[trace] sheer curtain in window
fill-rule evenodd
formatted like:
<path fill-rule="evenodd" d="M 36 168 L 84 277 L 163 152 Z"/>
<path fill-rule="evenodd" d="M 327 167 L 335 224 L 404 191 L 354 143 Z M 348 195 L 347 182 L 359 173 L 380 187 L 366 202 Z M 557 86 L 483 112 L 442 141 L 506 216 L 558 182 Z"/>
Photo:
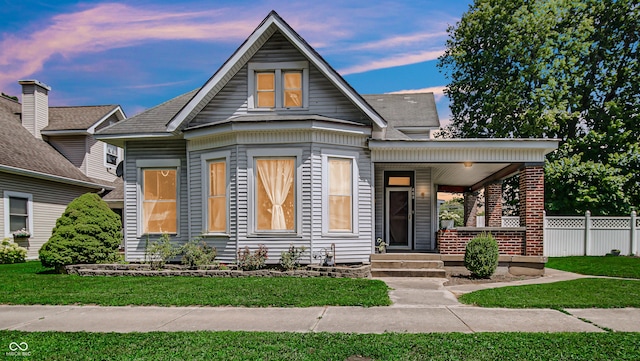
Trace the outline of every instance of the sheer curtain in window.
<path fill-rule="evenodd" d="M 329 231 L 346 232 L 352 232 L 352 160 L 341 158 L 330 158 L 329 161 Z"/>
<path fill-rule="evenodd" d="M 295 163 L 294 159 L 259 159 L 256 162 L 259 179 L 271 204 L 270 214 L 271 214 L 270 230 L 292 230 L 294 227 L 287 227 L 285 213 L 283 209 L 283 205 L 292 190 L 292 186 L 294 181 L 294 173 Z"/>

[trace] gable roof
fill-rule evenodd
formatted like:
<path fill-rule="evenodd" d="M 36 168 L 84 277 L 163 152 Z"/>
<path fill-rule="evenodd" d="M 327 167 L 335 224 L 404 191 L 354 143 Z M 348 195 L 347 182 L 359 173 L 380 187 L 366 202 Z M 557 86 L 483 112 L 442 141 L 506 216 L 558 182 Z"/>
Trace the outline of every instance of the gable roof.
<path fill-rule="evenodd" d="M 440 128 L 440 124 L 435 103 L 435 98 L 433 93 L 408 93 L 406 94 L 377 94 L 363 95 L 363 97 L 387 122 L 388 126 L 386 130 L 385 138 L 390 139 L 411 139 L 402 130 L 417 129 L 427 130 Z"/>
<path fill-rule="evenodd" d="M 282 33 L 288 41 L 292 43 L 319 71 L 357 107 L 365 114 L 381 129 L 386 127 L 386 122 L 327 62 L 274 11 L 270 13 L 228 60 L 222 66 L 194 95 L 172 119 L 167 125 L 167 131 L 172 132 L 178 131 L 196 116 L 206 105 L 259 49 L 276 30 Z"/>
<path fill-rule="evenodd" d="M 40 178 L 98 189 L 105 187 L 105 185 L 97 183 L 85 175 L 63 156 L 45 141 L 35 138 L 27 129 L 22 126 L 19 114 L 20 104 L 4 97 L 0 97 L 0 126 L 2 130 L 0 136 L 0 171 Z"/>
<path fill-rule="evenodd" d="M 97 106 L 76 106 L 54 107 L 49 107 L 49 125 L 42 129 L 44 132 L 61 131 L 70 131 L 72 130 L 94 132 L 96 127 L 106 120 L 112 115 L 117 114 L 119 119 L 125 118 L 124 113 L 119 105 L 99 105 Z"/>

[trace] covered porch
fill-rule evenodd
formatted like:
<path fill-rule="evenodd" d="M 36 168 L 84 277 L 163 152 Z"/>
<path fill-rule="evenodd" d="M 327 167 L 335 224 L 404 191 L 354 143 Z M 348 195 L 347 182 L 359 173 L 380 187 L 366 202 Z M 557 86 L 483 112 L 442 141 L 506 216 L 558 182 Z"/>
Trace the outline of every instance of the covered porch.
<path fill-rule="evenodd" d="M 427 140 L 371 140 L 369 146 L 374 164 L 375 194 L 375 236 L 387 243 L 390 252 L 426 252 L 447 255 L 463 255 L 466 243 L 478 234 L 489 231 L 497 239 L 501 256 L 543 256 L 544 188 L 544 156 L 558 147 L 558 140 L 519 139 L 431 139 Z M 437 192 L 454 192 L 464 195 L 464 226 L 445 230 L 439 229 Z M 516 174 L 520 175 L 519 179 L 520 227 L 502 227 L 502 181 Z M 476 227 L 476 218 L 478 193 L 485 190 L 485 227 Z"/>

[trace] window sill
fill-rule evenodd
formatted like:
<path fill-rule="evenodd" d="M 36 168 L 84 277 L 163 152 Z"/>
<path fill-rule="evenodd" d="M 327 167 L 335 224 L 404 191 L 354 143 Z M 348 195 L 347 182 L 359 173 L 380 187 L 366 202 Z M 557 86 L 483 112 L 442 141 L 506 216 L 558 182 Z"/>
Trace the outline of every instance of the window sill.
<path fill-rule="evenodd" d="M 292 238 L 299 239 L 303 238 L 302 235 L 295 233 L 253 233 L 255 234 L 250 234 L 245 238 Z"/>
<path fill-rule="evenodd" d="M 263 112 L 267 113 L 280 112 L 304 112 L 309 111 L 309 108 L 302 108 L 296 107 L 294 108 L 248 108 L 247 111 L 250 112 Z"/>
<path fill-rule="evenodd" d="M 322 235 L 323 238 L 359 238 L 360 236 L 359 234 L 353 233 L 340 233 L 338 232 L 334 233 L 328 232 L 323 232 Z"/>
<path fill-rule="evenodd" d="M 210 238 L 217 237 L 224 237 L 229 238 L 232 236 L 228 233 L 204 233 L 200 236 L 205 237 L 212 237 Z"/>

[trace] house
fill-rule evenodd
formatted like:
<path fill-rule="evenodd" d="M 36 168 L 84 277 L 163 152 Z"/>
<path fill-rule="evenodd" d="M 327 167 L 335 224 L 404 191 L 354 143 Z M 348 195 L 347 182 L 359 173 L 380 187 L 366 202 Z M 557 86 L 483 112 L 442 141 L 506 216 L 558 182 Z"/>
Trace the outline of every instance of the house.
<path fill-rule="evenodd" d="M 146 244 L 166 232 L 177 244 L 199 237 L 217 248 L 219 260 L 234 263 L 238 249 L 267 245 L 271 262 L 277 262 L 281 251 L 287 250 L 291 244 L 311 249 L 305 262 L 313 262 L 311 255 L 335 245 L 337 263 L 368 263 L 378 237 L 388 242 L 390 251 L 460 254 L 469 238 L 483 230 L 492 230 L 500 242 L 500 251 L 507 255 L 542 256 L 543 166 L 545 155 L 557 147 L 557 141 L 538 139 L 431 139 L 430 132 L 439 127 L 433 94 L 400 94 L 360 95 L 325 60 L 276 13 L 272 12 L 209 80 L 203 86 L 97 132 L 98 139 L 125 149 L 124 178 L 125 255 L 128 261 L 142 261 Z M 485 186 L 487 190 L 488 228 L 465 227 L 457 230 L 438 231 L 437 191 L 464 192 L 471 218 L 475 193 Z M 500 180 L 515 173 L 520 173 L 522 212 L 520 228 L 503 229 L 495 222 L 500 213 Z"/>
<path fill-rule="evenodd" d="M 123 155 L 122 149 L 95 139 L 92 135 L 98 130 L 122 120 L 126 117 L 118 105 L 66 107 L 49 107 L 48 100 L 49 86 L 36 80 L 19 81 L 22 86 L 22 103 L 5 96 L 0 96 L 0 123 L 3 130 L 0 134 L 0 200 L 0 231 L 3 237 L 11 237 L 14 231 L 24 228 L 31 234 L 29 238 L 20 239 L 19 244 L 28 249 L 28 258 L 37 258 L 40 247 L 49 239 L 56 220 L 63 212 L 70 201 L 86 192 L 96 192 L 103 195 L 116 188 L 121 184 L 116 175 L 116 168 Z M 118 207 L 117 199 L 112 206 Z"/>

